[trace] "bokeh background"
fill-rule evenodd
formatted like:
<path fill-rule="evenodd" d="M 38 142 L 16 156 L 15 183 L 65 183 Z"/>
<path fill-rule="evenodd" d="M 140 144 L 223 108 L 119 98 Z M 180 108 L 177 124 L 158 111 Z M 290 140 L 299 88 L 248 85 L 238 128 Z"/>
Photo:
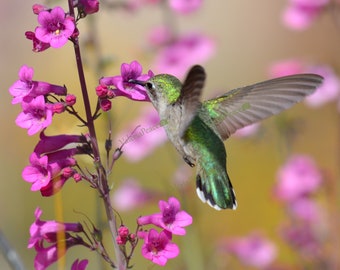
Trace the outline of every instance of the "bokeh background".
<path fill-rule="evenodd" d="M 220 255 L 216 251 L 217 242 L 224 238 L 247 236 L 255 231 L 274 242 L 278 251 L 276 261 L 288 267 L 294 265 L 299 269 L 299 257 L 280 237 L 280 226 L 288 219 L 285 209 L 273 194 L 277 171 L 291 154 L 303 154 L 311 156 L 324 174 L 335 181 L 333 194 L 339 191 L 339 101 L 334 100 L 315 109 L 301 103 L 282 115 L 264 121 L 257 134 L 249 137 L 233 137 L 225 143 L 228 153 L 228 170 L 237 194 L 239 208 L 235 211 L 216 211 L 199 201 L 195 194 L 194 175 L 187 174 L 192 179 L 183 198 L 179 186 L 172 180 L 177 169 L 183 162 L 169 143 L 164 143 L 139 162 L 131 162 L 123 156 L 116 164 L 112 177 L 114 187 L 118 187 L 128 178 L 136 179 L 142 186 L 159 191 L 165 201 L 168 196 L 177 196 L 187 212 L 193 215 L 194 223 L 188 230 L 188 237 L 174 237 L 182 249 L 180 257 L 168 262 L 167 269 L 216 269 L 256 269 L 246 266 L 227 253 Z M 295 31 L 286 27 L 281 20 L 282 12 L 289 2 L 285 0 L 240 1 L 205 1 L 201 9 L 189 15 L 177 15 L 173 20 L 181 34 L 195 29 L 205 33 L 216 41 L 216 52 L 204 65 L 208 75 L 204 96 L 206 98 L 236 87 L 268 79 L 270 66 L 279 61 L 289 59 L 299 59 L 308 63 L 328 65 L 338 72 L 340 64 L 340 27 L 338 23 L 339 14 L 335 6 L 330 6 L 305 31 Z M 61 49 L 50 49 L 41 53 L 33 53 L 31 44 L 24 36 L 25 31 L 34 29 L 37 25 L 36 17 L 30 10 L 35 1 L 1 1 L 0 32 L 1 37 L 0 62 L 1 85 L 0 98 L 1 135 L 0 174 L 0 229 L 22 258 L 27 269 L 33 269 L 34 250 L 27 250 L 28 230 L 34 219 L 34 210 L 39 205 L 43 210 L 43 219 L 55 219 L 56 198 L 42 198 L 39 192 L 30 192 L 30 185 L 21 179 L 21 171 L 28 163 L 28 158 L 38 139 L 37 135 L 30 137 L 14 123 L 21 106 L 12 106 L 8 88 L 17 80 L 19 67 L 24 64 L 35 68 L 34 79 L 67 86 L 70 92 L 80 95 L 72 46 L 69 44 Z M 87 81 L 93 101 L 95 97 L 94 89 L 100 77 L 119 74 L 120 63 L 136 60 L 142 63 L 145 71 L 152 67 L 153 53 L 148 47 L 148 33 L 150 29 L 164 22 L 164 12 L 157 7 L 149 5 L 134 12 L 104 9 L 88 18 L 91 24 L 81 20 L 79 27 L 82 39 L 90 36 L 89 32 L 93 26 L 100 45 L 100 53 L 89 46 L 81 48 L 86 62 Z M 85 183 L 74 184 L 71 180 L 61 192 L 65 222 L 84 220 L 75 210 L 84 213 L 94 221 L 100 214 L 96 192 Z M 135 102 L 118 97 L 113 103 L 111 117 L 113 132 L 119 132 L 128 126 L 148 104 Z M 75 121 L 70 117 L 58 115 L 49 130 L 50 134 L 82 132 Z M 157 200 L 144 207 L 121 213 L 126 224 L 134 228 L 136 217 L 157 211 Z M 92 259 L 89 269 L 99 269 L 97 255 L 80 247 L 70 251 L 67 255 L 67 270 L 75 257 Z M 297 120 L 296 131 L 288 146 L 280 126 L 281 121 Z M 325 217 L 339 205 L 339 199 L 331 198 L 334 208 L 330 208 L 326 188 L 321 189 L 317 199 L 324 205 Z M 105 74 L 96 74 L 95 66 L 97 52 L 110 59 L 110 65 L 104 70 Z M 159 269 L 143 259 L 138 250 L 135 255 L 136 269 Z M 104 116 L 98 123 L 99 135 L 103 143 L 107 135 L 108 117 Z M 339 235 L 332 235 L 328 250 L 339 246 Z M 11 269 L 4 258 L 0 254 L 0 269 Z M 66 1 L 58 1 L 58 5 L 66 7 Z M 184 267 L 188 261 L 192 263 L 192 268 Z"/>

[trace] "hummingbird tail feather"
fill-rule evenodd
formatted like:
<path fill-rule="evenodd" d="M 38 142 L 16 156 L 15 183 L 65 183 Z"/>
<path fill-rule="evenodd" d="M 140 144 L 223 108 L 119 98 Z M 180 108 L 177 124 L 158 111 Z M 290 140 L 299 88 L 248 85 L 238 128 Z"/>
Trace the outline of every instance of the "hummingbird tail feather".
<path fill-rule="evenodd" d="M 235 210 L 237 207 L 236 196 L 228 175 L 226 172 L 223 174 L 207 174 L 204 169 L 200 167 L 197 174 L 196 179 L 196 187 L 197 194 L 201 201 L 205 203 L 206 202 L 212 207 L 217 210 L 225 209 L 229 208 Z"/>

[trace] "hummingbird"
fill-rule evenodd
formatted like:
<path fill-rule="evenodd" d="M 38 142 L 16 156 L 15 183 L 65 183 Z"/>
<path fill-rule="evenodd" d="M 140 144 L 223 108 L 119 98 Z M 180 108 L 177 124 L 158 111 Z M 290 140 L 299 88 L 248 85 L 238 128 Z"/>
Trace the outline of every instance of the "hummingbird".
<path fill-rule="evenodd" d="M 313 93 L 323 80 L 321 76 L 314 74 L 306 74 L 292 75 L 273 79 L 232 90 L 215 98 L 201 102 L 200 97 L 205 83 L 206 75 L 204 68 L 199 65 L 195 65 L 189 70 L 183 83 L 176 77 L 169 74 L 158 74 L 145 81 L 130 79 L 129 83 L 141 85 L 145 88 L 150 100 L 157 111 L 161 121 L 165 123 L 164 128 L 169 139 L 188 165 L 192 167 L 196 166 L 196 189 L 198 197 L 216 210 L 237 208 L 237 204 L 234 190 L 227 172 L 226 162 L 227 156 L 223 140 L 228 139 L 236 130 L 269 117 L 289 108 L 294 104 L 301 101 L 304 97 Z"/>

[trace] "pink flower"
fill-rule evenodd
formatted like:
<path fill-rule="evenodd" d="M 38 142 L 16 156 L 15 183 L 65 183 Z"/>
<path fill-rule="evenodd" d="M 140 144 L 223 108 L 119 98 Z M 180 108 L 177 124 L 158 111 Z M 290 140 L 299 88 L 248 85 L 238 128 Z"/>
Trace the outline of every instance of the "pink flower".
<path fill-rule="evenodd" d="M 100 105 L 101 109 L 105 112 L 111 110 L 112 104 L 110 100 L 106 99 L 101 99 L 100 101 Z"/>
<path fill-rule="evenodd" d="M 77 260 L 75 260 L 71 267 L 71 270 L 85 270 L 88 264 L 88 260 L 86 259 L 80 261 L 78 258 Z"/>
<path fill-rule="evenodd" d="M 58 175 L 54 177 L 49 181 L 47 185 L 41 188 L 40 187 L 40 192 L 43 197 L 49 197 L 54 195 L 61 190 L 66 181 L 70 179 L 71 176 L 66 176 L 62 174 L 63 175 Z"/>
<path fill-rule="evenodd" d="M 30 230 L 30 237 L 28 245 L 28 249 L 34 247 L 37 252 L 35 259 L 34 264 L 35 269 L 39 270 L 43 270 L 58 260 L 60 255 L 66 254 L 58 252 L 58 238 L 57 236 L 58 232 L 65 232 L 65 237 L 59 240 L 64 242 L 66 250 L 71 247 L 75 245 L 79 245 L 84 244 L 83 240 L 78 235 L 74 237 L 71 233 L 79 233 L 83 232 L 83 226 L 79 223 L 65 223 L 53 221 L 43 221 L 39 219 L 42 213 L 41 209 L 37 208 L 35 212 L 35 222 L 31 225 Z M 50 243 L 51 245 L 45 248 L 44 242 Z"/>
<path fill-rule="evenodd" d="M 202 63 L 208 60 L 213 54 L 215 50 L 215 45 L 214 41 L 210 38 L 198 33 L 190 33 L 178 38 L 172 43 L 165 47 L 161 49 L 156 58 L 154 64 L 156 70 L 160 73 L 164 73 L 171 74 L 177 77 L 183 77 L 191 66 L 195 64 Z"/>
<path fill-rule="evenodd" d="M 19 69 L 19 80 L 14 83 L 9 89 L 10 94 L 13 96 L 12 104 L 21 103 L 26 97 L 28 101 L 30 98 L 34 98 L 41 95 L 54 94 L 61 95 L 65 95 L 67 91 L 65 87 L 51 84 L 44 82 L 37 81 L 33 81 L 34 69 L 24 65 Z"/>
<path fill-rule="evenodd" d="M 187 14 L 195 11 L 201 7 L 203 1 L 201 0 L 170 0 L 169 3 L 170 7 L 175 11 L 181 14 Z"/>
<path fill-rule="evenodd" d="M 308 69 L 308 72 L 315 73 L 320 75 L 324 77 L 324 80 L 321 86 L 311 95 L 306 98 L 305 101 L 309 106 L 314 107 L 318 107 L 330 101 L 335 100 L 339 98 L 340 88 L 340 81 L 339 77 L 335 74 L 334 70 L 328 66 L 313 66 Z"/>
<path fill-rule="evenodd" d="M 118 140 L 119 144 L 125 144 L 123 148 L 124 155 L 128 160 L 132 162 L 136 162 L 144 158 L 150 154 L 158 147 L 163 144 L 167 141 L 167 136 L 163 127 L 167 123 L 163 122 L 160 122 L 158 114 L 153 108 L 149 107 L 140 113 L 139 118 L 129 125 L 130 126 L 116 136 L 116 140 Z"/>
<path fill-rule="evenodd" d="M 49 153 L 58 151 L 59 150 L 69 144 L 74 143 L 86 143 L 86 137 L 83 135 L 66 135 L 66 134 L 51 136 L 46 136 L 44 132 L 40 132 L 40 139 L 34 150 L 34 151 L 37 155 L 41 155 L 45 153 Z"/>
<path fill-rule="evenodd" d="M 49 43 L 53 48 L 59 48 L 66 44 L 68 40 L 72 35 L 75 29 L 75 23 L 73 18 L 65 14 L 64 10 L 60 7 L 56 7 L 49 11 L 43 11 L 39 13 L 38 17 L 38 21 L 41 26 L 38 26 L 35 30 L 35 34 L 36 38 L 45 43 Z"/>
<path fill-rule="evenodd" d="M 39 97 L 29 99 L 22 102 L 22 107 L 23 111 L 19 114 L 15 121 L 18 126 L 22 128 L 26 128 L 28 135 L 33 135 L 39 132 L 50 125 L 52 122 L 52 111 L 50 107 L 45 102 L 44 96 L 37 96 Z"/>
<path fill-rule="evenodd" d="M 69 106 L 73 106 L 76 102 L 76 96 L 72 94 L 68 94 L 67 96 L 66 94 L 65 101 L 66 105 Z"/>
<path fill-rule="evenodd" d="M 92 14 L 98 12 L 99 8 L 99 1 L 97 0 L 79 0 L 77 5 L 81 12 L 82 13 L 88 14 Z"/>
<path fill-rule="evenodd" d="M 320 239 L 312 225 L 312 223 L 304 223 L 297 225 L 284 227 L 281 231 L 283 238 L 298 251 L 304 255 L 315 257 L 320 255 Z"/>
<path fill-rule="evenodd" d="M 35 52 L 41 52 L 51 47 L 49 43 L 45 43 L 36 38 L 36 36 L 34 32 L 30 31 L 26 31 L 25 34 L 26 38 L 30 40 L 32 40 L 33 45 L 33 49 L 31 49 Z"/>
<path fill-rule="evenodd" d="M 156 195 L 151 192 L 144 189 L 138 184 L 138 182 L 132 179 L 127 179 L 123 181 L 122 185 L 117 188 L 114 192 L 111 197 L 114 208 L 120 211 L 128 211 L 136 208 L 141 207 L 153 199 Z"/>
<path fill-rule="evenodd" d="M 153 76 L 153 73 L 149 70 L 148 74 L 142 74 L 142 66 L 136 61 L 132 61 L 130 64 L 124 63 L 121 66 L 121 75 L 119 76 L 108 77 L 104 77 L 100 79 L 100 83 L 101 87 L 107 87 L 108 89 L 112 89 L 114 96 L 124 96 L 130 99 L 140 101 L 149 101 L 146 91 L 143 86 L 137 85 L 138 84 L 129 83 L 129 79 L 145 81 L 149 79 Z M 102 96 L 102 89 L 100 92 Z M 98 95 L 98 89 L 97 92 Z"/>
<path fill-rule="evenodd" d="M 177 257 L 179 253 L 179 249 L 176 244 L 171 242 L 171 233 L 164 230 L 159 233 L 154 229 L 150 229 L 149 233 L 141 231 L 138 233 L 138 237 L 144 239 L 144 243 L 142 247 L 142 255 L 147 259 L 154 263 L 162 266 L 166 265 L 168 259 L 172 258 Z"/>
<path fill-rule="evenodd" d="M 329 0 L 290 0 L 288 6 L 284 11 L 282 19 L 284 24 L 288 27 L 294 30 L 304 30 L 309 27 L 316 18 L 324 9 L 329 2 Z"/>
<path fill-rule="evenodd" d="M 269 76 L 273 78 L 282 77 L 280 76 L 285 76 L 302 73 L 305 71 L 305 65 L 302 61 L 295 59 L 289 59 L 287 60 L 279 61 L 271 65 L 269 69 Z"/>
<path fill-rule="evenodd" d="M 321 106 L 326 103 L 339 98 L 340 88 L 340 80 L 339 78 L 331 67 L 324 65 L 309 65 L 298 60 L 294 59 L 288 59 L 290 60 L 281 61 L 274 64 L 270 67 L 269 73 L 271 77 L 277 77 L 295 74 L 304 73 L 315 73 L 324 77 L 322 85 L 318 87 L 316 91 L 305 99 L 306 104 L 312 107 L 317 107 Z"/>
<path fill-rule="evenodd" d="M 46 156 L 39 158 L 36 153 L 33 152 L 30 157 L 30 166 L 25 167 L 22 173 L 22 176 L 25 181 L 30 182 L 32 183 L 31 190 L 34 191 L 40 190 L 43 187 L 47 185 L 51 178 L 51 170 L 49 170 L 48 159 L 48 157 Z"/>
<path fill-rule="evenodd" d="M 235 255 L 243 264 L 262 269 L 267 267 L 276 259 L 277 255 L 277 249 L 275 245 L 271 242 L 263 237 L 257 234 L 253 234 L 246 237 L 231 239 L 233 240 L 227 240 L 226 243 L 221 243 L 221 249 L 222 251 L 226 250 L 227 252 Z"/>
<path fill-rule="evenodd" d="M 74 166 L 76 163 L 74 159 L 66 156 L 62 157 L 57 151 L 59 157 L 54 157 L 56 156 L 51 154 L 40 157 L 34 151 L 30 157 L 30 165 L 24 168 L 22 175 L 23 179 L 28 182 L 32 183 L 31 190 L 34 191 L 40 190 L 47 186 L 53 178 L 57 176 L 61 171 L 62 169 L 70 166 Z"/>
<path fill-rule="evenodd" d="M 189 226 L 192 222 L 192 218 L 189 214 L 182 210 L 180 210 L 180 204 L 178 200 L 174 197 L 170 197 L 168 202 L 163 201 L 159 201 L 159 207 L 162 213 L 157 213 L 147 216 L 143 216 L 137 219 L 139 225 L 153 224 L 170 232 L 177 235 L 185 235 L 186 231 L 183 227 Z"/>
<path fill-rule="evenodd" d="M 49 8 L 43 5 L 39 4 L 34 4 L 32 7 L 33 13 L 37 15 L 41 12 L 44 11 L 48 11 L 49 9 Z"/>
<path fill-rule="evenodd" d="M 35 211 L 35 221 L 30 227 L 30 238 L 28 244 L 28 248 L 33 248 L 37 242 L 44 240 L 48 242 L 52 242 L 56 240 L 57 236 L 56 237 L 57 232 L 63 231 L 68 232 L 83 232 L 83 226 L 79 223 L 66 223 L 54 221 L 45 221 L 39 220 L 42 214 L 42 210 L 38 207 Z"/>
<path fill-rule="evenodd" d="M 322 216 L 322 212 L 323 212 L 319 205 L 314 201 L 309 198 L 301 198 L 287 204 L 290 211 L 293 215 L 301 220 L 308 222 L 319 222 Z"/>
<path fill-rule="evenodd" d="M 169 27 L 165 26 L 159 26 L 154 28 L 149 32 L 148 39 L 149 43 L 153 46 L 157 47 L 158 46 L 163 46 L 171 42 L 171 41 L 174 37 L 174 35 L 172 31 Z"/>
<path fill-rule="evenodd" d="M 297 155 L 291 157 L 278 171 L 277 179 L 278 181 L 275 188 L 275 195 L 280 199 L 286 201 L 292 201 L 314 192 L 318 189 L 322 181 L 322 177 L 320 172 L 315 163 L 310 157 L 301 155 Z"/>
<path fill-rule="evenodd" d="M 248 137 L 252 136 L 257 133 L 260 125 L 259 123 L 255 123 L 244 127 L 240 129 L 235 132 L 234 136 L 239 137 Z"/>

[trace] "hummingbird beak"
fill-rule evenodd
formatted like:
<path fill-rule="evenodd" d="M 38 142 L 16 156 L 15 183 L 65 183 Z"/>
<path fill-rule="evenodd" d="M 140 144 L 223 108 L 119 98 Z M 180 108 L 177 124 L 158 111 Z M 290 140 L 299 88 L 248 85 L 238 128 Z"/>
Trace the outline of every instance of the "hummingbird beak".
<path fill-rule="evenodd" d="M 131 83 L 143 86 L 143 87 L 147 84 L 145 83 L 147 82 L 138 80 L 130 79 L 129 78 L 128 82 Z"/>

